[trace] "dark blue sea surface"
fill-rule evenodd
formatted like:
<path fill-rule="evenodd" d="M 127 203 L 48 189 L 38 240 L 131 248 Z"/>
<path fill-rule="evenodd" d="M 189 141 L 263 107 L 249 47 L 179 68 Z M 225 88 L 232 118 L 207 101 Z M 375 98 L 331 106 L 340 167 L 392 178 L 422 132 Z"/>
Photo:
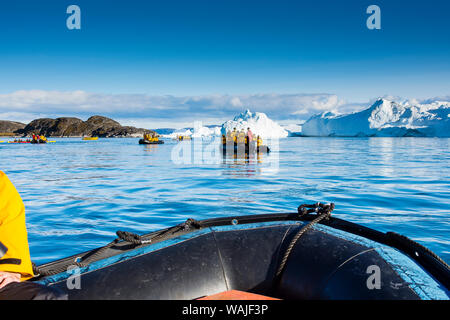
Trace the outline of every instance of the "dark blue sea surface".
<path fill-rule="evenodd" d="M 164 145 L 138 145 L 138 139 L 131 138 L 88 141 L 72 138 L 51 139 L 57 142 L 43 145 L 0 144 L 0 169 L 8 175 L 21 195 L 26 207 L 28 234 L 32 260 L 39 264 L 88 250 L 106 244 L 115 238 L 115 230 L 125 230 L 141 234 L 177 224 L 189 218 L 201 219 L 232 215 L 246 215 L 281 212 L 295 212 L 299 203 L 332 202 L 336 203 L 335 216 L 382 231 L 394 231 L 408 236 L 433 250 L 450 263 L 450 139 L 424 138 L 293 138 L 280 139 L 279 148 L 269 155 L 252 156 L 248 159 L 239 157 L 215 158 L 214 162 L 201 155 L 201 149 L 192 148 L 191 161 L 174 161 L 174 148 L 180 148 L 179 143 L 168 139 Z"/>

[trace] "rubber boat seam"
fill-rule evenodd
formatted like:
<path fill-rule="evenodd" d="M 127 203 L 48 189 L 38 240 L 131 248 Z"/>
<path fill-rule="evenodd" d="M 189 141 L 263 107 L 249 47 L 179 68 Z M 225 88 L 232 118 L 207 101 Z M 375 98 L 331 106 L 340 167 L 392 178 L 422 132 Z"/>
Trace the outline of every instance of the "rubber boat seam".
<path fill-rule="evenodd" d="M 224 279 L 227 290 L 230 290 L 227 277 L 225 270 L 223 261 L 221 251 L 220 253 L 220 248 L 218 244 L 214 230 L 212 230 L 211 233 L 212 233 L 216 248 L 219 258 Z"/>
<path fill-rule="evenodd" d="M 276 257 L 276 262 L 278 263 L 280 259 L 281 252 L 281 248 L 284 243 L 287 236 L 290 231 L 294 225 L 292 225 L 288 227 L 288 228 L 285 232 L 279 244 L 279 246 L 277 250 Z M 296 225 L 301 225 L 297 223 Z M 276 273 L 276 270 L 275 271 Z"/>
<path fill-rule="evenodd" d="M 294 226 L 294 225 L 290 225 L 285 232 L 282 238 L 276 251 L 276 259 L 275 261 L 276 263 L 274 271 L 274 273 L 275 275 L 277 271 L 276 266 L 278 266 L 280 262 L 281 253 L 281 249 L 283 245 L 285 242 L 285 240 L 290 231 Z M 274 282 L 271 287 L 271 289 L 274 293 L 276 290 L 276 288 L 278 284 L 277 282 Z M 299 223 L 294 224 L 299 226 L 301 224 Z"/>
<path fill-rule="evenodd" d="M 336 273 L 341 268 L 346 264 L 352 260 L 356 257 L 363 254 L 368 253 L 366 252 L 376 251 L 375 248 L 369 248 L 367 249 L 362 251 L 350 257 L 343 262 L 333 271 L 328 275 L 321 289 L 318 290 L 319 293 L 321 293 L 325 290 L 328 283 Z M 320 231 L 319 231 L 317 231 L 325 234 L 327 233 Z"/>

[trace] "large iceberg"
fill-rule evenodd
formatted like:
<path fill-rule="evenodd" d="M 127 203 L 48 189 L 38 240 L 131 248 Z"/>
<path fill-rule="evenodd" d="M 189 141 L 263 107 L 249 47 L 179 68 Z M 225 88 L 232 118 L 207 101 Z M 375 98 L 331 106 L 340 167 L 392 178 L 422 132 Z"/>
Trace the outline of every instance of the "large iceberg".
<path fill-rule="evenodd" d="M 302 127 L 302 136 L 419 136 L 450 137 L 450 102 L 446 101 L 434 101 L 423 104 L 408 101 L 400 102 L 396 102 L 386 99 L 379 99 L 370 107 L 362 111 L 350 114 L 341 115 L 331 112 L 325 112 L 314 116 L 304 123 Z"/>
<path fill-rule="evenodd" d="M 232 131 L 235 127 L 238 131 L 242 129 L 246 131 L 249 127 L 255 135 L 260 135 L 264 139 L 268 139 L 283 138 L 288 136 L 288 132 L 284 129 L 278 124 L 272 120 L 268 118 L 266 114 L 258 112 L 253 113 L 247 109 L 246 111 L 236 116 L 235 116 L 233 120 L 229 120 L 222 124 L 221 133 L 225 135 L 228 131 Z"/>

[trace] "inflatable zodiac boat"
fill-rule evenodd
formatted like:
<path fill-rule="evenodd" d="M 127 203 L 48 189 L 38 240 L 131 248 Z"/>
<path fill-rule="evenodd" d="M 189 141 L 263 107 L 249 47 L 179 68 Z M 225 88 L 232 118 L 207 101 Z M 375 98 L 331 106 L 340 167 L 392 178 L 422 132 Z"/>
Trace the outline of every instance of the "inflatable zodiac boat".
<path fill-rule="evenodd" d="M 24 141 L 9 141 L 6 143 L 11 144 L 31 144 L 31 141 L 26 141 L 26 140 Z"/>
<path fill-rule="evenodd" d="M 162 144 L 165 142 L 161 140 L 153 141 L 149 141 L 144 139 L 140 139 L 139 142 L 139 144 Z"/>
<path fill-rule="evenodd" d="M 230 290 L 235 290 L 282 299 L 449 299 L 450 269 L 444 261 L 425 247 L 401 235 L 392 232 L 384 233 L 330 216 L 335 205 L 317 204 L 313 205 L 301 205 L 296 213 L 242 216 L 219 218 L 197 221 L 190 219 L 179 225 L 140 236 L 126 232 L 117 231 L 117 239 L 103 247 L 39 266 L 35 272 L 41 274 L 32 281 L 65 293 L 69 299 L 196 299 L 213 295 Z M 80 273 L 81 289 L 69 290 L 67 284 L 73 276 L 73 267 Z"/>

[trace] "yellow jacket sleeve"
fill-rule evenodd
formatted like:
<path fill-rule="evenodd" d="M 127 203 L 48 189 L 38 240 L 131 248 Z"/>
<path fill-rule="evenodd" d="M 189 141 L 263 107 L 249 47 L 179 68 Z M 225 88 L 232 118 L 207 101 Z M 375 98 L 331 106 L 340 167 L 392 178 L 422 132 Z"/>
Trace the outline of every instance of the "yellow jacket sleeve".
<path fill-rule="evenodd" d="M 0 242 L 9 249 L 4 256 L 0 258 L 0 271 L 19 273 L 22 274 L 22 280 L 26 280 L 33 277 L 32 267 L 29 250 L 27 235 L 25 216 L 25 208 L 19 194 L 4 172 L 0 171 Z M 1 263 L 9 261 L 4 259 L 21 259 L 20 264 L 15 264 Z"/>

